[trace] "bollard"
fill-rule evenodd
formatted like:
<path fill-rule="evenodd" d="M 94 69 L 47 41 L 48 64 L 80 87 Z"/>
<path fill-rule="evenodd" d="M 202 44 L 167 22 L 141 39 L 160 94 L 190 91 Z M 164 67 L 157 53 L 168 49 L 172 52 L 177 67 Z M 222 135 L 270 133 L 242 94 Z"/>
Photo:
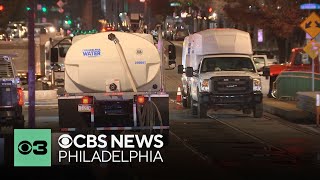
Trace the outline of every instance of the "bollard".
<path fill-rule="evenodd" d="M 320 112 L 320 94 L 317 94 L 316 97 L 316 123 L 319 128 L 320 126 L 320 118 L 319 120 Z"/>

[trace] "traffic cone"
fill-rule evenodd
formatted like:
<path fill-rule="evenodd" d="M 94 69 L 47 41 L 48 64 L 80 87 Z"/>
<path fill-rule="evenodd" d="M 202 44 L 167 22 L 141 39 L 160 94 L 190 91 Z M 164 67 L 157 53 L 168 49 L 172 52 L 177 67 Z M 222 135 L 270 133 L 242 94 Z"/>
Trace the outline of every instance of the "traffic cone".
<path fill-rule="evenodd" d="M 176 102 L 176 109 L 179 110 L 183 109 L 182 106 L 182 95 L 180 86 L 179 86 L 177 91 Z"/>
<path fill-rule="evenodd" d="M 182 95 L 180 86 L 179 85 L 177 92 L 176 101 L 177 103 L 181 103 L 182 101 Z"/>

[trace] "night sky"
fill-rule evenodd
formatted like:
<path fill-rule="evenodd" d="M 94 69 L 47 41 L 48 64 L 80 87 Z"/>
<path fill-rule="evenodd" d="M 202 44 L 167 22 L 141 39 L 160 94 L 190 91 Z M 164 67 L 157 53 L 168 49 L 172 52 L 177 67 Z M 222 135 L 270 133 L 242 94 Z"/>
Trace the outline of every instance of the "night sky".
<path fill-rule="evenodd" d="M 169 0 L 151 0 L 151 5 L 153 14 L 168 14 L 172 11 L 169 10 L 171 9 L 169 5 Z"/>

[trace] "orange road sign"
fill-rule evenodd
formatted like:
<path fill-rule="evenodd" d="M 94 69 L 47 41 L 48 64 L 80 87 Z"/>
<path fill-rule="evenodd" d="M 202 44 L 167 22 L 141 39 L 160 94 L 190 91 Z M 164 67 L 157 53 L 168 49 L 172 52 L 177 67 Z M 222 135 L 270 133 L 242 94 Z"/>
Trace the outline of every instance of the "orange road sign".
<path fill-rule="evenodd" d="M 320 17 L 314 12 L 312 12 L 309 16 L 309 17 L 304 20 L 300 25 L 301 28 L 313 38 L 315 38 L 320 32 Z"/>
<path fill-rule="evenodd" d="M 314 41 L 310 41 L 303 49 L 313 60 L 317 57 L 320 52 L 320 44 Z"/>

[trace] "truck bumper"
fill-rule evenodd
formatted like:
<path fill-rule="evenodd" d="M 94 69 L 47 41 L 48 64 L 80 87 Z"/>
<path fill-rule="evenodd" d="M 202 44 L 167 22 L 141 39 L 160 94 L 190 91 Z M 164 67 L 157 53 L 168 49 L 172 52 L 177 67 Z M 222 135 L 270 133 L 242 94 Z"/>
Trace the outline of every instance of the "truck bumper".
<path fill-rule="evenodd" d="M 246 94 L 228 95 L 218 94 L 220 95 L 209 93 L 201 93 L 199 97 L 201 103 L 204 103 L 208 105 L 208 107 L 221 107 L 225 108 L 244 107 L 252 107 L 256 104 L 262 103 L 262 100 L 263 96 L 261 92 L 252 92 L 254 93 Z"/>
<path fill-rule="evenodd" d="M 92 106 L 94 109 L 93 115 L 89 112 L 78 112 L 78 105 L 81 104 L 81 97 L 75 98 L 68 98 L 62 97 L 58 99 L 59 118 L 59 122 L 60 128 L 67 128 L 86 129 L 93 126 L 97 128 L 106 129 L 109 127 L 134 127 L 134 119 L 136 118 L 139 127 L 139 117 L 137 111 L 138 107 L 135 103 L 133 99 L 113 100 L 96 100 Z M 153 124 L 156 126 L 169 126 L 169 96 L 163 97 L 152 97 L 151 99 L 157 106 L 161 116 L 162 124 Z M 134 112 L 137 114 L 135 118 Z"/>
<path fill-rule="evenodd" d="M 8 126 L 13 125 L 20 122 L 20 121 L 24 121 L 22 113 L 22 107 L 18 106 L 19 107 L 2 108 L 0 108 L 0 125 Z"/>

